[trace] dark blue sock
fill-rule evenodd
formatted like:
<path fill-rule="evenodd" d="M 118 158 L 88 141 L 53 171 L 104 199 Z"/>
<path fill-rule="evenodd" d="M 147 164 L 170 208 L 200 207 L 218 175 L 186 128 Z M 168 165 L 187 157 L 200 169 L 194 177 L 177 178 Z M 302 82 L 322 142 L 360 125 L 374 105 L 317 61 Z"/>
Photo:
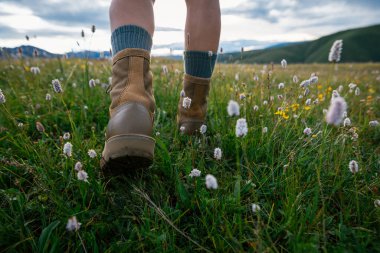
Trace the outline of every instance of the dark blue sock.
<path fill-rule="evenodd" d="M 152 45 L 152 38 L 148 32 L 144 28 L 134 25 L 125 25 L 117 28 L 113 31 L 111 36 L 111 40 L 113 55 L 122 50 L 128 48 L 139 48 L 144 49 L 150 52 Z"/>
<path fill-rule="evenodd" d="M 184 54 L 185 69 L 185 73 L 196 77 L 209 78 L 213 75 L 212 74 L 216 61 L 217 57 L 217 53 L 209 51 L 185 51 Z"/>

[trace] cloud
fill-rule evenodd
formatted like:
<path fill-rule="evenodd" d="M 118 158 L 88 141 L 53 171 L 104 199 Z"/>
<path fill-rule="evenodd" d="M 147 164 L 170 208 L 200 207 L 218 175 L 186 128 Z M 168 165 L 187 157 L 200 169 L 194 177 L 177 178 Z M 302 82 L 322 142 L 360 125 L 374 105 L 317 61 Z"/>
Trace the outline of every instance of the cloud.
<path fill-rule="evenodd" d="M 88 0 L 74 1 L 68 1 L 56 0 L 52 1 L 40 0 L 14 0 L 13 2 L 5 1 L 2 3 L 12 7 L 20 9 L 29 9 L 33 14 L 35 16 L 54 24 L 68 26 L 88 26 L 95 25 L 100 28 L 105 29 L 109 27 L 108 14 L 108 6 L 101 1 L 92 1 Z"/>
<path fill-rule="evenodd" d="M 376 0 L 333 0 L 335 1 L 327 0 L 312 1 L 298 0 L 273 0 L 269 1 L 265 0 L 248 0 L 232 8 L 226 8 L 222 9 L 222 15 L 233 15 L 243 17 L 252 20 L 263 20 L 273 25 L 281 24 L 285 28 L 292 28 L 299 26 L 307 26 L 340 25 L 344 24 L 353 26 L 357 21 L 369 14 L 372 18 L 372 24 L 380 22 L 380 18 L 377 13 L 380 6 L 380 1 Z M 286 24 L 287 19 L 292 21 L 292 23 Z"/>
<path fill-rule="evenodd" d="M 380 16 L 378 12 L 380 5 L 380 0 L 320 0 L 316 1 L 299 0 L 220 0 L 222 11 L 222 27 L 221 40 L 226 41 L 247 39 L 263 42 L 280 42 L 309 40 L 341 30 L 370 25 L 380 23 Z M 0 46 L 5 45 L 26 43 L 25 38 L 26 33 L 32 38 L 34 34 L 38 39 L 31 39 L 30 43 L 46 43 L 55 52 L 61 52 L 65 50 L 61 42 L 65 39 L 65 46 L 71 49 L 70 45 L 75 44 L 77 40 L 82 40 L 80 35 L 82 28 L 86 34 L 85 41 L 91 33 L 91 26 L 95 25 L 97 29 L 92 40 L 91 46 L 107 50 L 110 46 L 110 30 L 108 12 L 110 0 L 82 0 L 78 1 L 68 0 L 0 0 Z M 167 1 L 163 0 L 157 0 L 154 6 L 157 27 L 153 39 L 155 45 L 177 43 L 184 43 L 183 29 L 186 18 L 186 6 L 184 0 Z"/>

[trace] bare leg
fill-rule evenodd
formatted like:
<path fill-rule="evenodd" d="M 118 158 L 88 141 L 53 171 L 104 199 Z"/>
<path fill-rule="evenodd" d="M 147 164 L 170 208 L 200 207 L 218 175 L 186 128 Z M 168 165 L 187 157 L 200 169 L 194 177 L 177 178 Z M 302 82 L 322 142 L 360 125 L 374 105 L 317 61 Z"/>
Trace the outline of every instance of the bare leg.
<path fill-rule="evenodd" d="M 112 2 L 109 11 L 111 27 L 111 31 L 113 31 L 117 28 L 123 25 L 136 25 L 145 29 L 152 37 L 154 32 L 154 24 L 153 1 L 151 0 L 112 0 Z"/>
<path fill-rule="evenodd" d="M 219 0 L 186 0 L 187 9 L 187 13 L 185 31 L 185 50 L 206 51 L 210 51 L 217 52 L 219 43 L 221 26 L 221 18 Z"/>

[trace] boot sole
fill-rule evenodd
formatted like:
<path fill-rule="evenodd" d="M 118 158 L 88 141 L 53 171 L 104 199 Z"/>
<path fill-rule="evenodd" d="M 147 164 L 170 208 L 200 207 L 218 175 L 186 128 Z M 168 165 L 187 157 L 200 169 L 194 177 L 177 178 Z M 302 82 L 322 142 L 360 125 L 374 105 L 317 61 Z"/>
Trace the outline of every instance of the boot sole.
<path fill-rule="evenodd" d="M 155 141 L 154 139 L 148 136 L 144 135 L 132 134 L 126 135 L 120 135 L 114 136 L 109 139 L 105 142 L 105 146 L 103 151 L 101 163 L 101 168 L 108 174 L 128 174 L 132 170 L 147 168 L 152 164 L 154 155 Z"/>

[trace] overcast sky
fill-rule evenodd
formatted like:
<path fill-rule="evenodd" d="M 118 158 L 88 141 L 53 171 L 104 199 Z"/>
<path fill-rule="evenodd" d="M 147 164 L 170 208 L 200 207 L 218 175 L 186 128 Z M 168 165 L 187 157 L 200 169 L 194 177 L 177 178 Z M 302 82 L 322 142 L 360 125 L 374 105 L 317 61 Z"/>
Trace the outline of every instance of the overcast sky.
<path fill-rule="evenodd" d="M 321 36 L 342 30 L 376 24 L 380 24 L 380 0 L 239 0 L 220 0 L 222 11 L 222 28 L 221 41 L 246 40 L 252 40 L 259 41 L 261 46 L 275 42 L 301 41 L 315 39 Z M 85 49 L 98 50 L 108 50 L 110 46 L 110 36 L 108 14 L 109 0 L 0 0 L 0 47 L 12 47 L 24 44 L 34 45 L 54 53 L 60 53 Z M 174 43 L 183 42 L 183 29 L 185 21 L 186 9 L 184 0 L 156 0 L 155 6 L 156 30 L 153 40 L 156 46 Z M 91 35 L 91 25 L 96 25 L 96 33 Z M 82 29 L 86 32 L 85 39 L 81 38 L 80 34 Z M 26 42 L 25 35 L 29 35 L 30 40 Z"/>

